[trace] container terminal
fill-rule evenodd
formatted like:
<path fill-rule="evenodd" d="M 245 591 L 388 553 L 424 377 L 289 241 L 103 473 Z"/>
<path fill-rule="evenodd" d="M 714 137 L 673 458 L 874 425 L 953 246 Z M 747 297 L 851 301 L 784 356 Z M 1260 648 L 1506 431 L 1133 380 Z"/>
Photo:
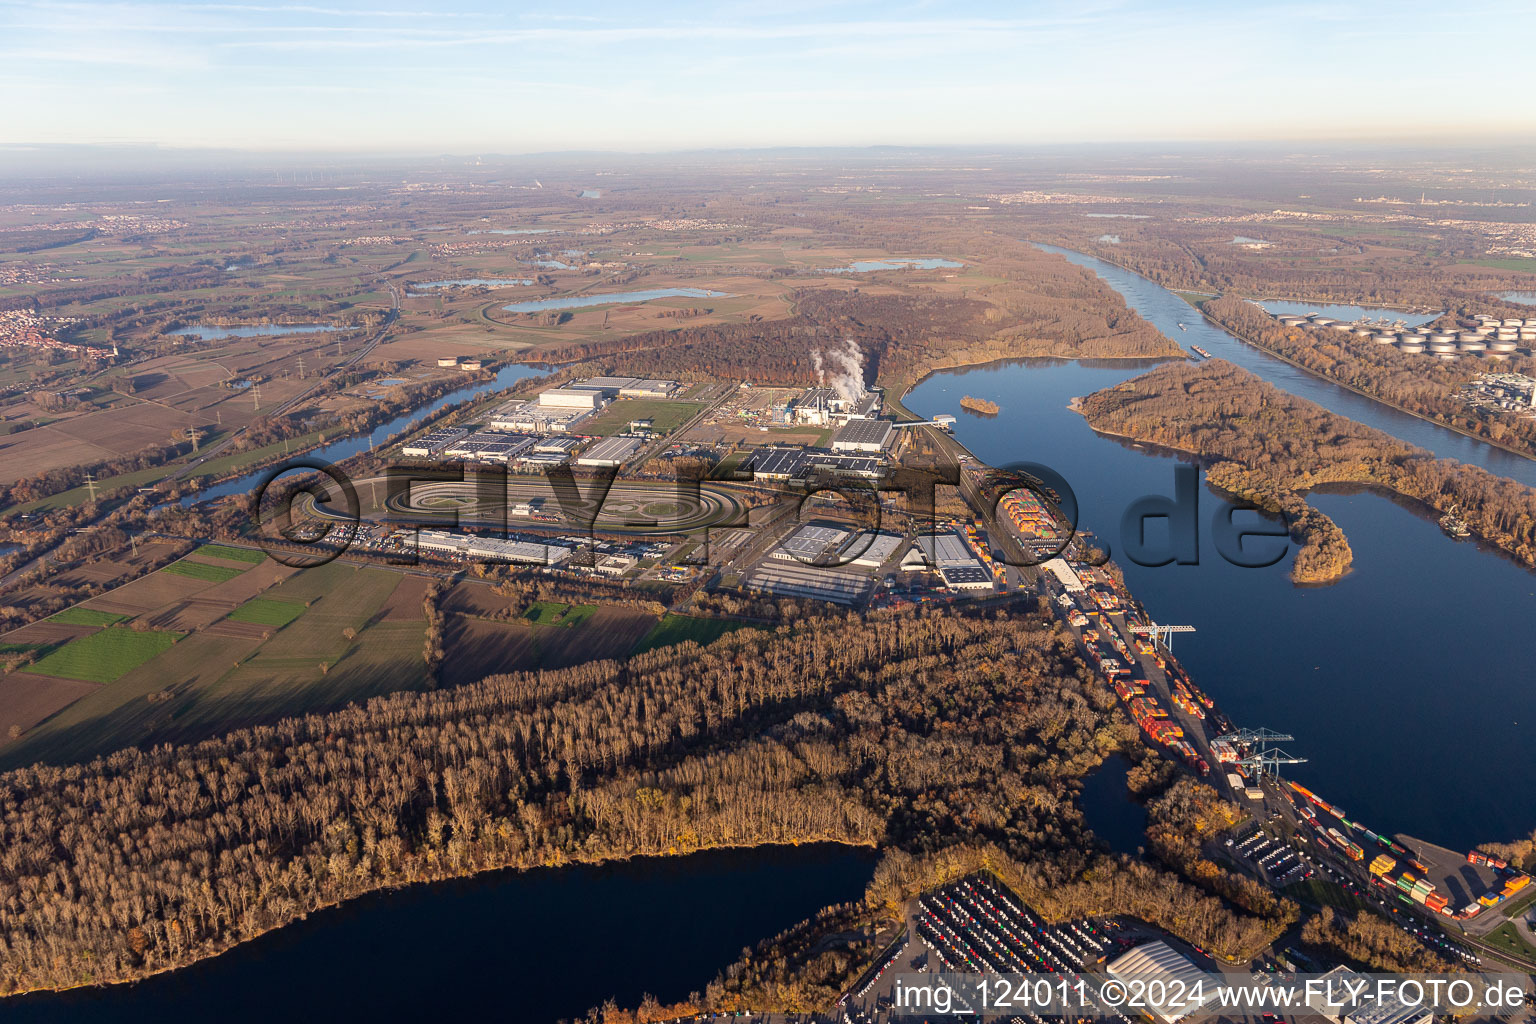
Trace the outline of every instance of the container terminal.
<path fill-rule="evenodd" d="M 1490 954 L 1531 972 L 1536 964 L 1486 944 L 1481 938 L 1510 920 L 1499 908 L 1525 903 L 1536 891 L 1530 877 L 1517 868 L 1478 850 L 1458 853 L 1406 835 L 1392 836 L 1374 830 L 1315 792 L 1281 777 L 1282 766 L 1304 762 L 1276 746 L 1295 738 L 1265 729 L 1238 728 L 1196 683 L 1170 650 L 1176 634 L 1196 632 L 1193 626 L 1155 623 L 1110 563 L 1090 564 L 1092 535 L 1080 530 L 1074 536 L 1058 508 L 1034 495 L 997 504 L 995 519 L 979 516 L 974 534 L 1007 550 L 1039 555 L 1051 544 L 1058 555 L 1041 565 L 1031 581 L 1073 634 L 1086 661 L 1107 681 L 1149 744 L 1211 783 L 1250 812 L 1252 819 L 1299 855 L 1361 894 L 1371 893 L 1389 918 L 1444 953 L 1460 956 L 1467 964 L 1481 964 L 1479 953 Z M 966 453 L 963 463 L 972 486 L 963 488 L 975 508 L 988 506 L 977 500 L 990 469 Z M 1238 861 L 1265 883 L 1279 888 L 1290 883 Z M 1009 567 L 1007 578 L 1025 585 L 1028 575 Z M 1452 938 L 1455 944 L 1430 939 L 1431 928 Z"/>

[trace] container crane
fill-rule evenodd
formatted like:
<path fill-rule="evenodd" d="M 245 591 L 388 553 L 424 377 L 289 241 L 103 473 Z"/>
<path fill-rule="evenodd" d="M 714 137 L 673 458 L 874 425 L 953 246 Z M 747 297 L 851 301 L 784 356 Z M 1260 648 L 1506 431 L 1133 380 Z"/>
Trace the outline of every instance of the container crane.
<path fill-rule="evenodd" d="M 1187 625 L 1164 625 L 1153 622 L 1146 625 L 1131 626 L 1129 631 L 1134 634 L 1153 636 L 1154 643 L 1159 642 L 1171 653 L 1171 641 L 1173 633 L 1192 633 L 1196 631 L 1195 627 Z"/>

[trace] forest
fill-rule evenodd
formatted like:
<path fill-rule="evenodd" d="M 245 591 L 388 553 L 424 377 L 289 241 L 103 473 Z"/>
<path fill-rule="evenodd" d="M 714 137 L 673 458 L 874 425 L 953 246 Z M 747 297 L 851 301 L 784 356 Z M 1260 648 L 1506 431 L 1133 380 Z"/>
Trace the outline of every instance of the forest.
<path fill-rule="evenodd" d="M 794 292 L 795 315 L 774 321 L 690 326 L 641 333 L 610 341 L 582 342 L 541 349 L 537 361 L 553 364 L 582 364 L 584 370 L 616 371 L 681 379 L 741 379 L 769 385 L 810 385 L 818 380 L 812 353 L 847 339 L 858 345 L 864 356 L 867 383 L 879 382 L 899 392 L 933 370 L 1020 357 L 1103 358 L 1180 357 L 1183 351 L 1124 305 L 1121 297 L 1091 273 L 1025 243 L 964 233 L 956 237 L 924 235 L 915 247 L 986 246 L 985 261 L 989 274 L 1003 279 L 962 298 L 946 295 L 920 283 L 903 284 L 900 294 L 869 288 L 801 287 Z"/>
<path fill-rule="evenodd" d="M 1536 564 L 1536 490 L 1481 469 L 1441 458 L 1285 392 L 1224 360 L 1210 360 L 1200 363 L 1167 365 L 1082 400 L 1081 411 L 1096 430 L 1191 453 L 1207 461 L 1206 480 L 1213 486 L 1271 511 L 1283 512 L 1300 544 L 1291 576 L 1299 582 L 1324 582 L 1348 570 L 1352 555 L 1341 530 L 1328 517 L 1308 506 L 1303 495 L 1312 488 L 1333 484 L 1377 486 L 1444 513 L 1454 506 L 1471 530 L 1527 566 Z"/>
<path fill-rule="evenodd" d="M 1097 853 L 1068 784 L 1137 739 L 1110 692 L 1078 661 L 1069 638 L 1040 612 L 928 612 L 813 618 L 771 630 L 740 630 L 704 648 L 690 642 L 619 661 L 493 678 L 453 689 L 399 693 L 327 714 L 289 719 L 192 745 L 123 750 L 86 764 L 22 768 L 0 776 L 0 992 L 127 981 L 205 958 L 321 908 L 382 888 L 476 872 L 770 843 L 829 841 L 877 846 L 889 852 L 870 899 L 869 913 L 958 864 L 991 865 L 1045 914 L 1134 913 L 1224 953 L 1254 950 L 1273 936 L 1276 925 L 1148 863 Z M 719 1003 L 766 998 L 747 972 L 715 992 Z"/>

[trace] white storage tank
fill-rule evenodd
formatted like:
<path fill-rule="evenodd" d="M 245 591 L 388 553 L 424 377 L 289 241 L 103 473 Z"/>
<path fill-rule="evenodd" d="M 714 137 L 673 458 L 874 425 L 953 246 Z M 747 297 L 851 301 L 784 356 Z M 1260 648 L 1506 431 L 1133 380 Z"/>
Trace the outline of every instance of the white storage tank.
<path fill-rule="evenodd" d="M 1415 341 L 1402 341 L 1398 346 L 1401 351 L 1408 354 L 1421 354 L 1425 351 L 1424 346 L 1421 342 Z"/>

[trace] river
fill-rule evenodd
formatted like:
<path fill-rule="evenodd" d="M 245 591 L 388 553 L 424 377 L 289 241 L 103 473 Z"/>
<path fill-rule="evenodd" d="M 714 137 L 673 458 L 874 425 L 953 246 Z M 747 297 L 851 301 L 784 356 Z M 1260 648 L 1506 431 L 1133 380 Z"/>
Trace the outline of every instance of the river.
<path fill-rule="evenodd" d="M 1513 839 L 1536 829 L 1536 811 L 1512 781 L 1536 777 L 1536 746 L 1528 738 L 1536 717 L 1536 693 L 1521 644 L 1535 608 L 1536 578 L 1495 551 L 1447 538 L 1433 522 L 1377 494 L 1314 494 L 1312 501 L 1342 526 L 1355 552 L 1355 570 L 1333 586 L 1300 588 L 1289 581 L 1290 556 L 1266 569 L 1240 569 L 1217 556 L 1208 527 L 1219 500 L 1206 489 L 1200 494 L 1200 564 L 1146 568 L 1119 557 L 1130 588 L 1157 622 L 1194 625 L 1198 632 L 1175 639 L 1176 652 L 1198 682 L 1239 725 L 1287 731 L 1297 738 L 1284 746 L 1310 761 L 1286 772 L 1376 831 L 1405 831 L 1460 850 L 1480 841 Z M 1096 434 L 1067 404 L 1071 400 L 1144 373 L 1151 363 L 1079 363 L 1033 359 L 934 374 L 903 400 L 917 414 L 957 413 L 964 393 L 998 402 L 996 417 L 959 415 L 955 434 L 978 457 L 995 465 L 1024 460 L 1045 463 L 1061 473 L 1076 493 L 1082 523 L 1118 550 L 1120 517 L 1132 500 L 1146 494 L 1172 495 L 1175 457 Z M 1215 352 L 1215 338 L 1194 339 Z"/>
<path fill-rule="evenodd" d="M 403 431 L 414 422 L 447 406 L 489 393 L 509 388 L 518 381 L 542 373 L 539 369 L 519 364 L 511 364 L 501 368 L 490 381 L 484 381 L 451 391 L 415 409 L 403 413 L 363 434 L 356 434 L 337 439 L 301 456 L 335 463 L 368 450 L 374 438 L 381 440 Z M 234 494 L 249 494 L 270 468 L 266 468 L 208 487 L 181 500 L 181 505 L 185 506 Z"/>
<path fill-rule="evenodd" d="M 1536 462 L 1370 399 L 1298 368 L 1241 341 L 1209 321 L 1177 295 L 1147 279 L 1102 260 L 1056 246 L 1037 243 L 1038 248 L 1061 255 L 1075 264 L 1092 270 L 1118 292 L 1136 312 L 1186 349 L 1197 344 L 1214 356 L 1237 364 L 1292 394 L 1305 398 L 1358 422 L 1367 424 L 1440 456 L 1479 466 L 1536 487 Z"/>
<path fill-rule="evenodd" d="M 0 1003 L 7 1024 L 57 1024 L 111 1020 L 115 1024 L 158 1024 L 174 1020 L 261 1024 L 295 1017 L 304 1021 L 414 1020 L 551 1022 L 580 1016 L 610 997 L 631 1008 L 648 992 L 669 1003 L 701 990 L 742 950 L 810 916 L 826 905 L 861 898 L 877 857 L 871 850 L 821 844 L 643 859 L 606 866 L 506 872 L 368 896 L 275 931 L 219 957 L 133 985 L 22 997 Z"/>

